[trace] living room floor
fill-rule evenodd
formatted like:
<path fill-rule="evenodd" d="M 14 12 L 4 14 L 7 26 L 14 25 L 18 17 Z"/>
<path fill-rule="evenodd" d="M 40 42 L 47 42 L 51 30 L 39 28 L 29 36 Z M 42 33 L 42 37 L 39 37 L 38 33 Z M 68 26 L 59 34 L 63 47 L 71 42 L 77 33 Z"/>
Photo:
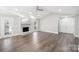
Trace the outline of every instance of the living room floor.
<path fill-rule="evenodd" d="M 77 52 L 78 50 L 78 48 L 76 44 L 75 38 L 73 34 L 62 33 L 58 35 L 58 34 L 51 33 L 45 32 L 35 32 L 25 35 L 20 35 L 8 38 L 0 39 L 0 52 Z"/>
<path fill-rule="evenodd" d="M 76 43 L 75 41 L 76 44 L 75 45 L 77 46 L 78 50 L 79 53 L 79 38 L 77 36 L 75 39 Z"/>

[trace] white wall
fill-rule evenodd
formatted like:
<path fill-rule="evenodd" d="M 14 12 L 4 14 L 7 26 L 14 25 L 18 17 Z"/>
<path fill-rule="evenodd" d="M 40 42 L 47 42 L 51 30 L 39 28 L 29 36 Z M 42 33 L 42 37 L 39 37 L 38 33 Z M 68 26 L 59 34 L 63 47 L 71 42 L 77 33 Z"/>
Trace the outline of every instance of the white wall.
<path fill-rule="evenodd" d="M 18 17 L 14 17 L 14 31 L 13 35 L 18 35 L 22 33 L 21 23 L 21 19 Z"/>
<path fill-rule="evenodd" d="M 79 37 L 79 15 L 76 16 L 75 25 L 75 36 L 78 37 Z"/>
<path fill-rule="evenodd" d="M 50 14 L 52 15 L 48 15 L 47 17 L 40 19 L 40 31 L 50 32 L 53 33 L 57 33 L 58 35 L 58 16 L 56 15 Z"/>
<path fill-rule="evenodd" d="M 1 35 L 1 37 L 4 36 L 4 19 L 3 21 L 4 17 L 0 15 L 0 27 L 1 31 L 0 29 Z"/>
<path fill-rule="evenodd" d="M 60 21 L 60 26 L 59 24 L 60 30 L 60 32 L 66 33 L 70 33 L 75 34 L 75 18 L 73 17 L 68 17 L 70 16 L 66 17 L 63 17 Z"/>
<path fill-rule="evenodd" d="M 78 23 L 77 28 L 78 38 L 79 36 L 79 16 L 78 18 Z"/>
<path fill-rule="evenodd" d="M 0 36 L 1 36 L 1 20 L 0 20 Z M 0 18 L 1 19 L 1 18 Z"/>

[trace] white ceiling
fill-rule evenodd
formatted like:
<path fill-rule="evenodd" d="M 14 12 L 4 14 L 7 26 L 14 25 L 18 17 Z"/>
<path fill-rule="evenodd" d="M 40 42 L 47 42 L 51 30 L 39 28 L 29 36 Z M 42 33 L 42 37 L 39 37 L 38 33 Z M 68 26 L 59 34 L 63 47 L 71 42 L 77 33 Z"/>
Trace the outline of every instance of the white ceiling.
<path fill-rule="evenodd" d="M 42 6 L 41 8 L 45 9 L 46 11 L 55 12 L 53 13 L 57 13 L 70 14 L 74 14 L 79 13 L 79 6 L 52 6 L 54 7 L 50 6 Z M 59 9 L 61 9 L 61 12 L 59 12 Z"/>
<path fill-rule="evenodd" d="M 19 15 L 22 16 L 30 17 L 32 14 L 32 16 L 36 16 L 39 15 L 37 16 L 42 17 L 50 13 L 54 13 L 63 14 L 79 14 L 79 6 L 40 6 L 41 9 L 43 9 L 43 11 L 36 11 L 36 6 L 1 6 L 0 9 L 0 13 L 13 14 Z"/>

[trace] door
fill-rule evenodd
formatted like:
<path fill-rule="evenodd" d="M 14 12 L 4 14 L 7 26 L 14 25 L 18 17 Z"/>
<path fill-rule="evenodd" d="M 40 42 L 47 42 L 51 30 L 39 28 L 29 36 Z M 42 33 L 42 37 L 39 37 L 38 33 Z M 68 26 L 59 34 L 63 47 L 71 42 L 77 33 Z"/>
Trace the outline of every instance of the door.
<path fill-rule="evenodd" d="M 69 33 L 73 33 L 74 35 L 75 31 L 75 18 L 73 17 L 65 17 L 61 19 L 60 18 L 59 25 L 59 29 L 60 31 L 58 32 Z"/>

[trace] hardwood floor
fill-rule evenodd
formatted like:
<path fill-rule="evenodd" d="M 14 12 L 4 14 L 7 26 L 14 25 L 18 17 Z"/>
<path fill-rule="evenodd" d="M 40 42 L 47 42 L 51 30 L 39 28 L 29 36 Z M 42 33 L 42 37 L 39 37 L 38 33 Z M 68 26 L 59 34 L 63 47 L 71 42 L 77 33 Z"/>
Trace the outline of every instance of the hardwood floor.
<path fill-rule="evenodd" d="M 74 38 L 76 39 L 76 43 L 78 50 L 79 53 L 79 38 L 78 37 Z"/>
<path fill-rule="evenodd" d="M 16 36 L 14 37 L 4 39 L 0 39 L 0 51 L 3 52 L 73 52 L 76 51 L 74 52 L 78 51 L 76 46 L 75 43 L 75 38 L 72 34 L 68 34 L 62 33 L 58 35 L 56 34 L 44 32 L 36 32 L 26 35 L 20 36 Z"/>

